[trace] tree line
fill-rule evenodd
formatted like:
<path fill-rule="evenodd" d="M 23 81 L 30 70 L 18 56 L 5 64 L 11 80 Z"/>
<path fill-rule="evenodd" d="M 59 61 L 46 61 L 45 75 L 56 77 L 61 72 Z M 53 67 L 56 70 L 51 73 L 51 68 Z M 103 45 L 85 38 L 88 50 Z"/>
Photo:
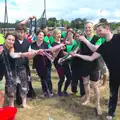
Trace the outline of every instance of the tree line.
<path fill-rule="evenodd" d="M 66 20 L 62 19 L 58 20 L 54 17 L 52 17 L 47 20 L 46 21 L 47 26 L 50 27 L 63 27 L 67 25 L 68 26 L 70 26 L 75 29 L 84 29 L 84 26 L 85 24 L 88 20 L 85 18 L 81 19 L 83 18 L 77 18 L 71 21 Z M 22 22 L 18 20 L 14 23 L 4 23 L 0 22 L 0 28 L 15 28 L 16 24 L 20 22 Z M 115 30 L 119 25 L 120 27 L 120 22 L 111 22 L 110 25 L 112 30 Z M 37 26 L 39 26 L 39 28 L 42 24 L 46 24 L 44 23 L 45 21 L 45 19 L 43 19 L 39 18 L 38 20 L 37 18 Z M 101 18 L 102 19 L 98 20 L 102 22 L 107 21 L 105 18 Z M 30 25 L 30 21 L 27 25 L 28 28 Z M 33 26 L 35 23 L 35 21 L 33 21 Z"/>

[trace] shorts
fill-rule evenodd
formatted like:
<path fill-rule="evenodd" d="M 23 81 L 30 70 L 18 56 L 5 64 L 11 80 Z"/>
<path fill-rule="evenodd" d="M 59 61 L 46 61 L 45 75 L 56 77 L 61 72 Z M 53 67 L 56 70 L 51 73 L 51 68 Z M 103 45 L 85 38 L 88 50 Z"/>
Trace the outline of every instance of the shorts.
<path fill-rule="evenodd" d="M 85 73 L 81 76 L 85 77 L 89 76 L 90 80 L 94 82 L 97 82 L 99 79 L 99 71 L 97 70 L 95 70 L 88 73 L 87 71 L 86 73 L 84 72 Z"/>
<path fill-rule="evenodd" d="M 16 69 L 17 71 L 17 79 L 16 80 L 17 84 L 21 85 L 20 86 L 19 88 L 20 92 L 20 95 L 22 95 L 26 96 L 28 92 L 28 74 L 27 70 L 25 66 L 20 66 Z"/>

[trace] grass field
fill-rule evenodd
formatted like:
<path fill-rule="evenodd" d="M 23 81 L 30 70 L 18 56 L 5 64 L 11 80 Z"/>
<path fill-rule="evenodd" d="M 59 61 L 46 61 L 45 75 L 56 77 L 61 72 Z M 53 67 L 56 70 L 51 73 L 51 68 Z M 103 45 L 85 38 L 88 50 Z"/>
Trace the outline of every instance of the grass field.
<path fill-rule="evenodd" d="M 107 112 L 108 94 L 108 86 L 107 84 L 106 89 L 102 90 L 101 91 L 101 104 L 103 115 L 101 116 L 97 116 L 94 104 L 94 98 L 92 89 L 91 91 L 91 103 L 86 106 L 81 105 L 81 101 L 78 92 L 78 95 L 72 95 L 72 94 L 68 97 L 58 97 L 57 94 L 56 96 L 58 79 L 56 71 L 53 68 L 52 73 L 52 78 L 54 93 L 54 97 L 50 98 L 44 98 L 40 97 L 42 93 L 40 82 L 39 78 L 38 78 L 33 70 L 32 69 L 32 74 L 33 86 L 36 92 L 38 97 L 37 98 L 32 100 L 28 100 L 28 104 L 32 107 L 32 109 L 28 109 L 18 108 L 18 112 L 16 116 L 16 120 L 106 120 L 105 115 L 106 117 Z M 120 105 L 118 105 L 116 113 L 116 116 L 114 120 L 120 120 Z M 70 87 L 69 90 L 70 92 Z"/>

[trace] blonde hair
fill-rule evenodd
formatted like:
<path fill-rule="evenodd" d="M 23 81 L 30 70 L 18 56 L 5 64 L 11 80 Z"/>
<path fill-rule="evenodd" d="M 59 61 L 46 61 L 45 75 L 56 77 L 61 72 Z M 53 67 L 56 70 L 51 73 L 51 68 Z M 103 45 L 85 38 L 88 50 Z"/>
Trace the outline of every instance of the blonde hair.
<path fill-rule="evenodd" d="M 87 24 L 91 24 L 92 25 L 92 29 L 93 35 L 95 33 L 94 30 L 94 24 L 91 22 L 86 22 L 84 26 L 85 29 Z"/>
<path fill-rule="evenodd" d="M 88 24 L 92 24 L 93 26 L 95 25 L 91 22 L 87 22 L 86 21 L 85 26 Z"/>
<path fill-rule="evenodd" d="M 55 30 L 54 28 L 52 35 L 54 39 L 56 35 L 56 33 L 60 32 L 61 34 L 61 30 L 56 28 Z"/>

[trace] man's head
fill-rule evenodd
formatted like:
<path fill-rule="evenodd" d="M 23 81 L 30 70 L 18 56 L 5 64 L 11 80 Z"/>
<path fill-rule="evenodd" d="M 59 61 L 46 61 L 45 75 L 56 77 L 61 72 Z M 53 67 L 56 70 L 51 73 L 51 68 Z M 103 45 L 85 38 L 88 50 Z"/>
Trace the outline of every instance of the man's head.
<path fill-rule="evenodd" d="M 17 38 L 21 40 L 24 40 L 25 39 L 26 27 L 24 25 L 18 24 L 20 25 L 17 25 L 15 29 Z"/>
<path fill-rule="evenodd" d="M 95 25 L 96 29 L 95 27 L 97 34 L 100 35 L 98 36 L 102 38 L 105 37 L 108 33 L 109 35 L 110 30 L 110 26 L 109 23 L 105 22 L 103 23 L 97 23 L 99 24 Z"/>
<path fill-rule="evenodd" d="M 85 25 L 85 34 L 88 35 L 92 35 L 94 32 L 94 27 L 92 22 L 87 22 Z"/>

